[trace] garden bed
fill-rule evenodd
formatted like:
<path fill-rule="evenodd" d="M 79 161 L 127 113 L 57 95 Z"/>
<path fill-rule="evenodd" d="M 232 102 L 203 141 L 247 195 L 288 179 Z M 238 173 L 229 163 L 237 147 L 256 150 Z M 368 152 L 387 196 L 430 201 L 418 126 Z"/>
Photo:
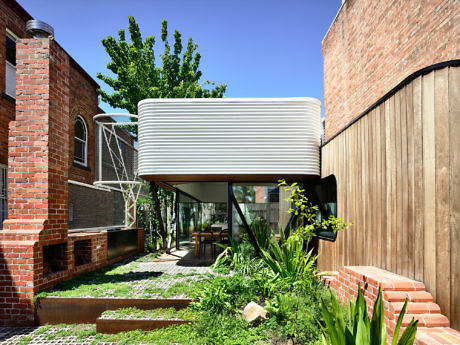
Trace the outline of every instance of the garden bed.
<path fill-rule="evenodd" d="M 147 331 L 156 329 L 165 328 L 174 325 L 186 324 L 192 322 L 195 318 L 193 311 L 186 308 L 178 310 L 174 308 L 159 308 L 151 310 L 144 310 L 131 307 L 122 309 L 105 311 L 96 321 L 96 329 L 98 333 L 113 334 L 130 331 L 139 330 Z"/>
<path fill-rule="evenodd" d="M 58 324 L 63 323 L 72 324 L 95 323 L 102 313 L 108 310 L 115 310 L 121 308 L 135 307 L 139 309 L 172 308 L 179 310 L 187 307 L 193 299 L 186 298 L 162 299 L 146 299 L 124 298 L 83 298 L 61 297 L 44 297 L 37 300 L 35 304 L 35 325 Z"/>

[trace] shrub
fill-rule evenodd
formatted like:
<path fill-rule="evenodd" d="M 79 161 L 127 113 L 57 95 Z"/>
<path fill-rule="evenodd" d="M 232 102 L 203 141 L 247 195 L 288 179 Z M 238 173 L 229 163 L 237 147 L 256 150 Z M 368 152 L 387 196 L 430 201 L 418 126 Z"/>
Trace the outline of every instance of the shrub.
<path fill-rule="evenodd" d="M 194 307 L 200 310 L 207 311 L 213 313 L 219 313 L 224 311 L 231 312 L 240 307 L 250 302 L 251 300 L 258 301 L 261 297 L 263 293 L 255 281 L 246 277 L 236 274 L 233 276 L 228 276 L 224 277 L 220 276 L 215 277 L 197 284 L 194 289 L 196 293 L 195 297 L 199 298 L 199 302 L 194 303 Z"/>
<path fill-rule="evenodd" d="M 229 237 L 231 246 L 227 247 L 220 245 L 224 250 L 217 258 L 213 266 L 214 271 L 221 273 L 227 273 L 232 270 L 241 275 L 249 276 L 253 273 L 262 269 L 263 263 L 256 257 L 254 248 L 246 238 L 243 238 L 242 242 L 238 244 L 234 241 L 232 237 Z"/>
<path fill-rule="evenodd" d="M 317 273 L 315 264 L 317 256 L 312 255 L 312 251 L 308 252 L 304 252 L 304 242 L 302 238 L 295 233 L 291 234 L 286 240 L 282 231 L 280 237 L 281 244 L 279 244 L 275 234 L 272 233 L 272 237 L 269 243 L 269 251 L 261 250 L 262 259 L 271 270 L 273 274 L 272 282 L 275 289 L 279 289 L 278 285 L 289 285 L 294 290 L 305 289 L 308 281 L 315 277 Z"/>

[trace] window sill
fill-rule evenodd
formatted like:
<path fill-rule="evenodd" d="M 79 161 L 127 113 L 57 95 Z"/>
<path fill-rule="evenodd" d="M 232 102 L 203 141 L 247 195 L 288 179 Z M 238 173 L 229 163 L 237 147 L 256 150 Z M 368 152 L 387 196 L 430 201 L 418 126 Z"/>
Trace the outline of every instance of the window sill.
<path fill-rule="evenodd" d="M 17 103 L 16 102 L 15 98 L 11 96 L 4 92 L 2 92 L 2 98 L 12 103 L 13 104 Z"/>
<path fill-rule="evenodd" d="M 73 164 L 73 166 L 79 168 L 83 170 L 90 171 L 92 170 L 88 167 L 80 163 L 74 161 Z"/>

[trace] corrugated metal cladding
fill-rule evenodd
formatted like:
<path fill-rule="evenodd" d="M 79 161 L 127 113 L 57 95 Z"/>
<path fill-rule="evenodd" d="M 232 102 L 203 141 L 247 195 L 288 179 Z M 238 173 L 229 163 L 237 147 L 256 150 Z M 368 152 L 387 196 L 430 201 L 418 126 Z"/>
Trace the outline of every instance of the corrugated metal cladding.
<path fill-rule="evenodd" d="M 286 175 L 320 175 L 319 151 L 321 134 L 320 101 L 313 98 L 237 99 L 223 98 L 221 99 L 147 99 L 140 102 L 138 107 L 139 117 L 138 133 L 139 137 L 139 175 L 153 179 L 155 175 L 276 175 L 281 176 Z"/>

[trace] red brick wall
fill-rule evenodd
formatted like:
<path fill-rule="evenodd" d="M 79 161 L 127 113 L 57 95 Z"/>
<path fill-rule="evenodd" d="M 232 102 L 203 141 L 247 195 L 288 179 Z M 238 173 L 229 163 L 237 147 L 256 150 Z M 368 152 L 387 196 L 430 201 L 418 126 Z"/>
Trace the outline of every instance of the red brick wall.
<path fill-rule="evenodd" d="M 56 43 L 47 39 L 24 39 L 17 42 L 17 84 L 16 107 L 16 120 L 10 123 L 8 164 L 9 168 L 8 184 L 9 204 L 9 219 L 4 222 L 4 230 L 0 232 L 0 269 L 3 281 L 1 288 L 5 293 L 4 300 L 6 307 L 0 317 L 0 324 L 18 323 L 20 319 L 29 324 L 34 320 L 31 312 L 34 295 L 40 287 L 49 283 L 48 277 L 43 276 L 43 246 L 65 242 L 67 238 L 67 180 L 69 104 L 68 90 L 69 70 L 68 56 Z"/>
<path fill-rule="evenodd" d="M 10 123 L 9 144 L 9 174 L 8 178 L 9 212 L 10 223 L 5 222 L 5 226 L 16 224 L 13 220 L 41 220 L 46 229 L 42 239 L 54 243 L 67 237 L 67 186 L 68 172 L 67 167 L 68 155 L 69 99 L 68 93 L 69 67 L 67 54 L 53 42 L 47 39 L 24 39 L 17 42 L 17 86 L 16 109 L 16 121 Z"/>
<path fill-rule="evenodd" d="M 0 0 L 0 164 L 7 164 L 8 160 L 8 125 L 10 121 L 14 119 L 15 113 L 15 107 L 14 100 L 4 94 L 5 90 L 6 52 L 5 44 L 6 42 L 6 28 L 9 29 L 19 37 L 28 37 L 25 29 L 27 20 L 32 18 L 21 11 L 16 11 L 10 6 L 11 1 Z"/>
<path fill-rule="evenodd" d="M 413 0 L 382 1 L 366 0 L 346 0 L 323 42 L 322 48 L 324 60 L 324 92 L 326 136 L 327 140 L 413 72 L 436 63 L 460 58 L 460 7 L 457 0 L 435 0 L 431 1 Z"/>
<path fill-rule="evenodd" d="M 84 76 L 73 66 L 71 66 L 70 73 L 70 85 L 71 89 L 70 100 L 70 107 L 71 113 L 69 139 L 69 179 L 89 184 L 94 183 L 95 145 L 94 137 L 95 133 L 93 116 L 98 114 L 98 96 L 96 90 L 95 83 L 90 81 Z M 82 168 L 74 163 L 74 126 L 77 116 L 81 116 L 85 121 L 87 127 L 88 135 L 87 169 Z"/>
<path fill-rule="evenodd" d="M 0 232 L 0 325 L 18 325 L 34 324 L 33 296 L 38 292 L 82 272 L 96 269 L 108 264 L 107 257 L 107 233 L 68 234 L 68 178 L 92 184 L 94 178 L 94 129 L 92 117 L 98 112 L 96 89 L 97 85 L 55 41 L 47 39 L 25 39 L 17 41 L 17 91 L 15 100 L 2 95 L 0 99 L 0 163 L 8 162 L 9 170 L 8 174 L 9 216 Z M 5 27 L 9 28 L 20 37 L 25 37 L 25 21 L 32 18 L 13 0 L 0 0 L 0 91 L 4 92 L 5 80 Z M 78 113 L 85 119 L 88 129 L 88 169 L 73 167 L 73 151 L 74 123 Z M 74 241 L 87 240 L 87 250 L 91 250 L 91 261 L 75 267 Z M 60 257 L 60 262 L 44 262 L 46 256 L 52 258 L 52 254 Z M 109 262 L 115 262 L 121 258 L 114 258 Z"/>
<path fill-rule="evenodd" d="M 4 229 L 0 231 L 0 325 L 15 324 L 32 324 L 34 318 L 33 307 L 33 298 L 36 293 L 76 274 L 98 268 L 107 264 L 107 233 L 98 233 L 68 234 L 68 207 L 67 209 L 69 164 L 70 88 L 70 58 L 57 43 L 48 39 L 23 39 L 17 43 L 17 80 L 18 90 L 16 100 L 16 120 L 10 123 L 9 142 L 9 179 L 8 183 L 9 201 L 9 218 L 4 223 Z M 75 267 L 74 240 L 91 240 L 91 262 Z M 48 249 L 52 255 L 60 256 L 60 262 L 53 262 L 57 268 L 49 269 L 53 264 L 52 260 L 46 264 L 44 253 Z M 61 243 L 60 247 L 46 247 Z M 112 262 L 121 259 L 116 257 Z"/>

